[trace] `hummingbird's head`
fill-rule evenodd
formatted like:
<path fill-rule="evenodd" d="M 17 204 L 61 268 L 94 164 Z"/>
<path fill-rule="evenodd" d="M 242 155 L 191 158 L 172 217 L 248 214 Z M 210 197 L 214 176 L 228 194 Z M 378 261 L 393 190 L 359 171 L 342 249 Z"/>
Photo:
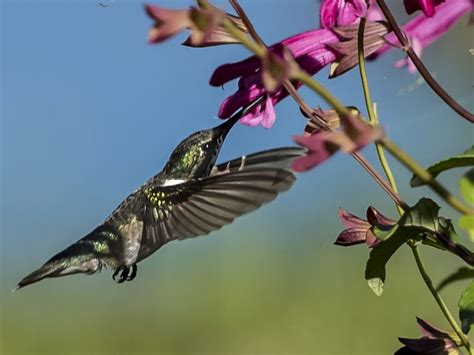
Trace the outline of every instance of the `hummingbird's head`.
<path fill-rule="evenodd" d="M 175 179 L 187 180 L 193 178 L 208 176 L 211 170 L 214 165 L 223 143 L 226 136 L 236 121 L 228 120 L 220 125 L 211 129 L 199 131 L 194 133 L 181 142 L 172 153 L 164 169 L 165 173 Z"/>

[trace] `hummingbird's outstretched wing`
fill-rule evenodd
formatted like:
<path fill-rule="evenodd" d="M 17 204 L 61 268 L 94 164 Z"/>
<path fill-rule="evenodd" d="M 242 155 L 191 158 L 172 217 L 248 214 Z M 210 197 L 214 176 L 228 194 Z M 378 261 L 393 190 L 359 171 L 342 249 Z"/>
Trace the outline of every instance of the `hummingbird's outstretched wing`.
<path fill-rule="evenodd" d="M 145 205 L 143 234 L 138 259 L 143 259 L 171 240 L 182 239 L 204 235 L 230 223 L 237 217 L 255 210 L 263 204 L 272 200 L 281 192 L 288 190 L 296 179 L 289 167 L 294 159 L 304 154 L 305 150 L 297 147 L 289 147 L 264 151 L 243 157 L 215 166 L 209 177 L 170 186 L 161 186 L 147 191 L 147 201 Z"/>

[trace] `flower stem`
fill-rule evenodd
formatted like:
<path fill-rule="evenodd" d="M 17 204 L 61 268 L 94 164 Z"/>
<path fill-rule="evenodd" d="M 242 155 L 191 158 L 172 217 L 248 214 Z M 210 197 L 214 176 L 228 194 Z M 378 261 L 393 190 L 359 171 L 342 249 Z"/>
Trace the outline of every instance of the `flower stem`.
<path fill-rule="evenodd" d="M 430 186 L 432 190 L 436 193 L 453 208 L 465 215 L 474 215 L 474 209 L 462 202 L 449 192 L 446 188 L 433 178 L 431 174 L 421 166 L 406 153 L 399 148 L 394 142 L 387 138 L 383 138 L 380 142 L 384 148 L 407 168 L 420 178 L 421 181 Z"/>
<path fill-rule="evenodd" d="M 366 18 L 362 17 L 360 20 L 358 31 L 358 55 L 359 69 L 364 95 L 366 106 L 367 112 L 369 117 L 369 121 L 373 126 L 377 125 L 377 119 L 374 112 L 371 98 L 370 93 L 365 67 L 364 44 L 364 33 L 366 21 Z"/>
<path fill-rule="evenodd" d="M 377 0 L 377 3 L 391 27 L 394 33 L 401 45 L 401 47 L 407 54 L 420 74 L 436 94 L 450 107 L 461 116 L 470 122 L 474 122 L 474 114 L 470 113 L 449 95 L 438 83 L 433 77 L 413 49 L 404 35 L 386 4 L 384 0 Z"/>
<path fill-rule="evenodd" d="M 366 107 L 369 118 L 369 123 L 374 126 L 378 126 L 378 117 L 371 99 L 368 81 L 365 66 L 364 43 L 364 34 L 366 19 L 361 17 L 358 30 L 358 55 L 359 69 Z M 392 189 L 398 194 L 398 190 L 395 179 L 386 158 L 383 148 L 379 142 L 375 142 L 376 151 L 381 165 Z M 400 215 L 404 214 L 404 209 L 398 204 L 395 204 Z"/>
<path fill-rule="evenodd" d="M 417 266 L 424 281 L 430 291 L 435 299 L 441 310 L 453 329 L 459 337 L 463 345 L 467 350 L 470 355 L 471 353 L 470 345 L 468 339 L 463 333 L 441 297 L 436 290 L 430 277 L 427 273 L 420 255 L 417 245 L 410 245 L 411 248 L 416 261 Z"/>
<path fill-rule="evenodd" d="M 424 281 L 445 317 L 448 321 L 453 329 L 461 339 L 462 343 L 466 348 L 470 355 L 470 348 L 468 339 L 464 335 L 443 300 L 434 286 L 432 281 L 426 270 L 417 245 L 409 241 L 407 244 L 409 245 L 413 253 L 417 267 Z M 365 62 L 363 50 L 364 46 L 363 40 L 364 40 L 363 34 L 366 20 L 365 18 L 361 18 L 358 34 L 358 51 L 359 67 L 364 96 L 370 120 L 370 123 L 377 127 L 378 123 L 378 116 L 375 108 L 371 101 L 369 87 L 365 67 Z M 383 147 L 378 141 L 375 144 L 378 156 L 381 164 L 389 182 L 393 190 L 398 193 L 396 182 L 390 167 L 387 161 Z M 403 215 L 404 210 L 397 204 L 397 208 L 400 215 Z"/>

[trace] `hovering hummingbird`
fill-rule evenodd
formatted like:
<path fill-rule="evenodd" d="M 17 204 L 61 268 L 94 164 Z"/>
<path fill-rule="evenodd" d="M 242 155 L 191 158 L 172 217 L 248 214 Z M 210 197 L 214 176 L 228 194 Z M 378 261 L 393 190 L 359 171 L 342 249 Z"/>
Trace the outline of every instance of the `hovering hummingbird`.
<path fill-rule="evenodd" d="M 133 280 L 137 273 L 137 263 L 151 255 L 168 242 L 204 235 L 230 223 L 237 217 L 257 209 L 263 204 L 272 200 L 281 192 L 288 190 L 296 180 L 289 168 L 290 163 L 305 152 L 303 148 L 293 147 L 279 148 L 256 153 L 216 165 L 216 159 L 226 136 L 235 123 L 245 114 L 258 104 L 257 100 L 219 126 L 194 133 L 181 142 L 172 153 L 163 170 L 131 194 L 109 215 L 104 222 L 87 235 L 54 256 L 38 269 L 34 271 L 19 282 L 17 289 L 44 279 L 79 273 L 92 274 L 100 271 L 103 267 L 114 269 L 113 278 L 118 283 Z"/>

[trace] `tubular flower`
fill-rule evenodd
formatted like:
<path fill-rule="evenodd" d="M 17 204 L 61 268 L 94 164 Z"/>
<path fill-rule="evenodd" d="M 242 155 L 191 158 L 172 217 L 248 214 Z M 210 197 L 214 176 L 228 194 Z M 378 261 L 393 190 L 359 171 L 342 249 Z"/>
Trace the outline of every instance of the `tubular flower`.
<path fill-rule="evenodd" d="M 234 112 L 263 95 L 267 95 L 267 99 L 254 110 L 242 117 L 241 123 L 253 126 L 260 124 L 269 129 L 275 120 L 274 105 L 287 96 L 288 92 L 280 85 L 271 90 L 267 90 L 265 84 L 262 80 L 262 73 L 265 77 L 265 60 L 262 67 L 262 61 L 258 58 L 253 56 L 236 63 L 224 64 L 216 69 L 210 79 L 210 86 L 221 86 L 230 81 L 240 77 L 237 92 L 225 99 L 220 106 L 218 116 L 225 119 L 231 116 Z M 358 39 L 351 36 L 346 37 L 347 32 L 355 32 L 357 25 L 353 25 L 353 29 L 347 26 L 339 32 L 338 28 L 313 30 L 295 35 L 269 47 L 269 52 L 274 56 L 278 55 L 284 59 L 285 49 L 292 56 L 291 60 L 295 62 L 309 75 L 314 75 L 326 66 L 337 61 L 342 63 L 340 73 L 345 72 L 358 64 L 356 52 L 351 54 L 350 51 L 356 51 L 356 45 L 350 44 Z M 374 23 L 369 25 L 366 33 L 365 50 L 366 55 L 370 55 L 384 45 L 381 35 L 386 34 L 386 28 L 382 24 Z M 293 82 L 296 88 L 302 84 Z M 339 47 L 340 43 L 347 44 Z"/>
<path fill-rule="evenodd" d="M 462 16 L 473 10 L 474 6 L 474 1 L 470 0 L 446 0 L 445 2 L 436 7 L 436 11 L 432 17 L 428 17 L 424 14 L 421 14 L 407 23 L 402 27 L 417 55 L 421 56 L 423 49 L 439 38 L 445 33 L 457 22 L 462 18 Z M 413 73 L 417 70 L 409 58 L 405 58 L 395 63 L 396 67 L 402 67 L 407 66 L 409 71 Z M 392 33 L 384 37 L 390 44 L 400 45 L 395 35 Z M 394 47 L 387 44 L 377 51 L 376 55 L 384 53 Z"/>
<path fill-rule="evenodd" d="M 211 76 L 210 85 L 215 86 L 221 86 L 230 81 L 240 77 L 237 92 L 224 100 L 220 107 L 218 114 L 219 118 L 228 118 L 237 110 L 261 96 L 267 94 L 267 99 L 253 111 L 242 117 L 241 122 L 248 125 L 254 126 L 261 123 L 264 127 L 269 128 L 273 124 L 275 117 L 273 106 L 289 94 L 284 88 L 280 87 L 271 93 L 267 93 L 262 78 L 262 61 L 254 56 L 236 63 L 225 64 L 217 68 Z M 337 58 L 335 51 L 327 47 L 326 43 L 335 43 L 339 41 L 338 37 L 331 30 L 319 29 L 298 34 L 282 41 L 270 47 L 269 50 L 275 53 L 282 53 L 284 46 L 288 49 L 301 68 L 312 76 Z M 298 88 L 300 83 L 294 83 Z"/>

